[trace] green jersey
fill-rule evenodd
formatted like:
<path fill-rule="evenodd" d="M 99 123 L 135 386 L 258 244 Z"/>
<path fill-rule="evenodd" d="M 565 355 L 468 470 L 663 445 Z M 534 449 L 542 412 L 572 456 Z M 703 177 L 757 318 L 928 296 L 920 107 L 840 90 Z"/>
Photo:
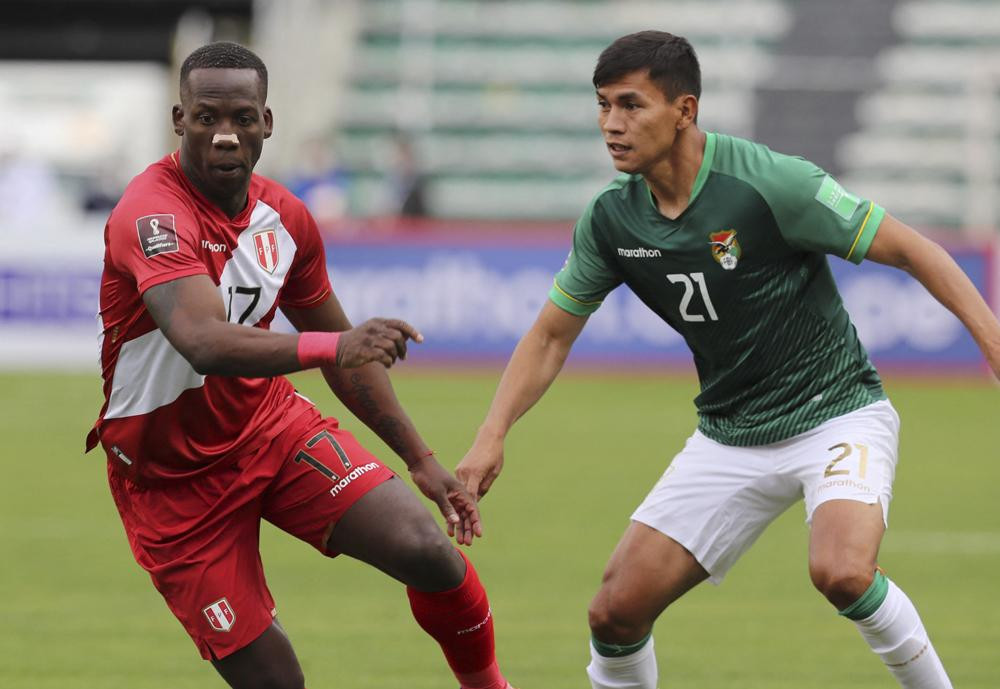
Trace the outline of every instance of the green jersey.
<path fill-rule="evenodd" d="M 826 258 L 827 252 L 860 264 L 885 213 L 878 205 L 850 194 L 822 170 L 804 159 L 777 154 L 764 146 L 737 138 L 708 132 L 703 159 L 687 209 L 674 221 L 661 215 L 644 180 L 639 175 L 621 175 L 595 197 L 577 223 L 570 255 L 548 297 L 565 311 L 582 317 L 595 311 L 609 292 L 623 282 L 654 312 L 682 335 L 692 352 L 700 381 L 700 394 L 695 398 L 701 432 L 720 443 L 741 446 L 770 444 L 803 432 L 829 419 L 885 398 L 880 380 L 844 308 Z"/>

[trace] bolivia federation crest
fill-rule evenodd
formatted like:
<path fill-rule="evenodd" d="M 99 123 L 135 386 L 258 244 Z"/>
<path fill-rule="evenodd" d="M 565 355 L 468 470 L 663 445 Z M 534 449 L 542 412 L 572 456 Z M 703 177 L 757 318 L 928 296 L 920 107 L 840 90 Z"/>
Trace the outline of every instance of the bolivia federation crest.
<path fill-rule="evenodd" d="M 276 233 L 272 228 L 255 233 L 253 236 L 256 258 L 259 265 L 266 271 L 273 274 L 278 264 L 278 249 Z"/>
<path fill-rule="evenodd" d="M 737 231 L 732 229 L 709 233 L 711 251 L 714 259 L 726 270 L 732 270 L 737 267 L 738 261 L 742 254 L 742 250 L 740 245 L 736 239 Z"/>
<path fill-rule="evenodd" d="M 235 620 L 235 614 L 228 602 L 226 598 L 222 598 L 203 609 L 203 612 L 214 630 L 222 632 L 228 632 L 234 626 Z"/>

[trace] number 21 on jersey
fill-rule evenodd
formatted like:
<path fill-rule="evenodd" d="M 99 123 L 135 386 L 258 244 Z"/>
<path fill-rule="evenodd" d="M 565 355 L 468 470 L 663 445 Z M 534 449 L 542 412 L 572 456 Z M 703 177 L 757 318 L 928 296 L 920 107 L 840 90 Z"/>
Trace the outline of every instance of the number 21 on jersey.
<path fill-rule="evenodd" d="M 689 322 L 704 322 L 707 318 L 701 313 L 691 311 L 692 306 L 691 302 L 695 291 L 694 284 L 697 283 L 705 313 L 710 321 L 718 321 L 718 317 L 710 298 L 703 272 L 695 272 L 690 274 L 680 273 L 666 275 L 667 279 L 673 284 L 682 284 L 684 288 L 679 307 L 679 311 L 683 320 Z"/>

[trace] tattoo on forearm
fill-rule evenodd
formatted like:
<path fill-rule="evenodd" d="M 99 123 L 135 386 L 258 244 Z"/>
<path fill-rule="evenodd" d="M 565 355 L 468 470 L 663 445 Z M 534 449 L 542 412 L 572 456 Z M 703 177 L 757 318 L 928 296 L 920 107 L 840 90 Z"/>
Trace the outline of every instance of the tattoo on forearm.
<path fill-rule="evenodd" d="M 393 451 L 402 454 L 406 448 L 403 436 L 406 427 L 399 419 L 382 413 L 378 403 L 372 396 L 372 386 L 365 383 L 361 375 L 356 373 L 350 377 L 351 386 L 350 391 L 367 418 L 363 419 Z"/>
<path fill-rule="evenodd" d="M 351 386 L 350 390 L 363 410 L 368 414 L 375 416 L 379 415 L 379 408 L 377 402 L 371 397 L 372 386 L 365 384 L 361 375 L 357 373 L 353 373 L 350 378 Z"/>

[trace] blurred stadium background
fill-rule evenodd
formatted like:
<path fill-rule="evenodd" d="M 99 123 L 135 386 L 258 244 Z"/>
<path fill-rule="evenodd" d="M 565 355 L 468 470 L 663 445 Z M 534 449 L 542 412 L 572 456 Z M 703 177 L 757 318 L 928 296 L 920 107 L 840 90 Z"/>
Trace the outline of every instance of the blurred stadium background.
<path fill-rule="evenodd" d="M 649 27 L 686 35 L 699 51 L 703 72 L 702 127 L 760 140 L 778 151 L 803 155 L 947 246 L 997 310 L 1000 297 L 1000 4 L 992 0 L 533 0 L 2 0 L 0 11 L 0 430 L 6 440 L 0 484 L 0 589 L 8 593 L 0 639 L 0 688 L 195 687 L 219 685 L 130 558 L 103 482 L 99 457 L 77 457 L 99 405 L 95 315 L 105 218 L 131 176 L 177 146 L 169 121 L 181 59 L 210 39 L 250 44 L 269 65 L 276 129 L 257 171 L 285 182 L 309 204 L 327 236 L 334 285 L 355 321 L 375 314 L 403 316 L 420 326 L 429 340 L 396 375 L 400 394 L 434 446 L 454 464 L 472 439 L 506 355 L 534 317 L 567 251 L 573 220 L 614 173 L 598 135 L 590 74 L 599 51 L 616 36 Z M 572 357 L 576 367 L 512 436 L 504 483 L 484 504 L 488 538 L 474 552 L 494 599 L 501 652 L 519 686 L 581 687 L 586 642 L 585 606 L 626 517 L 693 426 L 694 382 L 684 344 L 636 300 L 618 291 L 592 320 Z M 998 397 L 974 344 L 956 320 L 904 275 L 875 266 L 831 260 L 849 309 L 904 418 L 903 461 L 883 560 L 915 596 L 958 687 L 1000 687 L 1000 613 L 995 572 L 1000 564 Z M 839 624 L 808 584 L 801 513 L 792 509 L 721 587 L 696 591 L 661 622 L 658 644 L 667 687 L 888 687 L 890 680 L 848 625 Z M 265 528 L 264 551 L 272 585 L 313 687 L 451 686 L 438 656 L 410 621 L 398 588 L 349 562 L 327 567 L 306 550 Z M 333 414 L 340 412 L 316 375 L 295 379 Z"/>

